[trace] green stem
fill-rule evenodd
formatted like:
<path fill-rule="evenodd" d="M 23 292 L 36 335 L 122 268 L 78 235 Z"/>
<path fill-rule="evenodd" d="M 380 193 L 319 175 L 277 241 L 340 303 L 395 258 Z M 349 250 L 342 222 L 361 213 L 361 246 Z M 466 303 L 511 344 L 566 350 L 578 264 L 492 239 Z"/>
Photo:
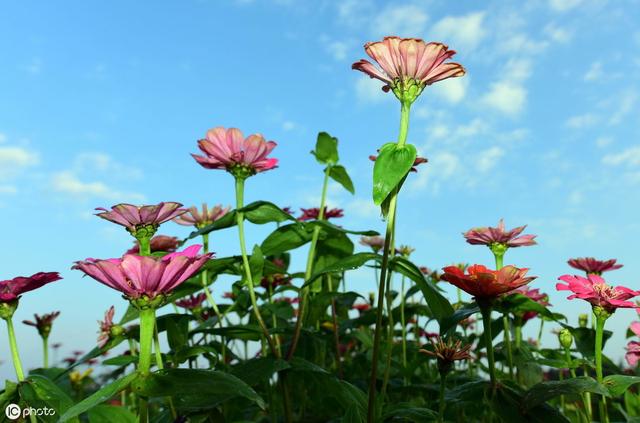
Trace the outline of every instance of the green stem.
<path fill-rule="evenodd" d="M 510 323 L 508 318 L 508 314 L 504 313 L 503 316 L 503 320 L 504 342 L 506 347 L 507 353 L 507 364 L 508 366 L 510 379 L 514 380 L 513 363 L 513 358 L 510 333 Z"/>
<path fill-rule="evenodd" d="M 595 350 L 596 377 L 599 384 L 603 383 L 602 355 L 603 337 L 604 329 L 606 318 L 601 316 L 596 316 L 596 327 Z M 600 421 L 604 423 L 609 423 L 606 401 L 606 397 L 602 395 L 599 402 L 600 417 Z"/>
<path fill-rule="evenodd" d="M 400 307 L 401 332 L 402 342 L 402 357 L 403 371 L 406 372 L 407 366 L 407 336 L 406 329 L 405 306 L 405 277 L 403 274 L 401 281 L 401 287 L 400 298 L 401 302 Z M 405 374 L 404 379 L 404 384 L 405 386 L 409 383 Z"/>
<path fill-rule="evenodd" d="M 254 287 L 252 275 L 250 267 L 246 248 L 244 230 L 244 213 L 240 211 L 242 209 L 244 200 L 244 179 L 236 176 L 235 180 L 236 202 L 236 208 L 237 222 L 241 252 L 246 281 L 249 291 L 250 298 L 254 315 L 269 345 L 272 354 L 279 359 L 279 355 L 275 344 L 261 315 L 257 302 Z"/>
<path fill-rule="evenodd" d="M 332 275 L 329 273 L 327 276 L 328 286 L 329 290 L 332 294 L 331 304 L 332 316 L 332 321 L 334 329 L 335 356 L 337 370 L 339 379 L 343 379 L 342 361 L 340 351 L 339 326 L 337 315 L 337 309 L 336 305 L 335 296 L 333 292 L 333 286 Z"/>
<path fill-rule="evenodd" d="M 48 368 L 49 358 L 49 356 L 48 337 L 44 337 L 42 338 L 43 344 L 43 368 Z"/>
<path fill-rule="evenodd" d="M 493 341 L 491 325 L 491 317 L 492 307 L 486 305 L 484 306 L 480 306 L 481 313 L 483 318 L 484 333 L 487 355 L 490 379 L 492 387 L 495 388 L 497 384 L 496 380 L 495 369 L 494 353 L 493 348 Z"/>
<path fill-rule="evenodd" d="M 154 349 L 156 361 L 156 365 L 159 370 L 164 369 L 160 346 L 158 328 L 157 330 L 157 325 L 155 321 L 155 314 L 154 317 L 154 340 L 153 338 L 154 345 Z M 167 399 L 172 416 L 174 420 L 178 417 L 171 397 L 167 397 Z"/>
<path fill-rule="evenodd" d="M 541 338 L 543 333 L 544 323 L 544 318 L 541 317 L 540 320 L 541 320 L 538 334 L 537 339 L 537 343 L 539 349 L 541 345 Z"/>
<path fill-rule="evenodd" d="M 444 412 L 446 407 L 446 403 L 444 399 L 445 398 L 446 382 L 446 375 L 441 375 L 440 383 L 439 400 L 439 406 L 438 421 L 439 423 L 443 423 L 444 421 Z"/>
<path fill-rule="evenodd" d="M 268 284 L 268 302 L 273 305 L 273 286 L 272 284 Z M 278 335 L 274 335 L 277 349 L 278 351 L 278 355 L 280 356 L 282 355 L 281 350 L 281 345 L 280 338 Z M 277 329 L 277 316 L 276 314 L 272 312 L 272 326 L 274 330 Z"/>
<path fill-rule="evenodd" d="M 294 334 L 286 357 L 288 361 L 293 357 L 299 341 L 300 336 L 307 305 L 310 286 L 306 285 L 302 290 L 299 296 L 300 298 L 299 309 L 294 330 Z M 309 280 L 312 275 L 315 256 L 315 252 L 321 229 L 319 225 L 314 227 L 308 255 L 305 272 L 305 282 Z M 325 173 L 323 181 L 319 211 L 318 216 L 318 220 L 324 220 L 324 213 L 326 205 L 326 201 L 329 179 L 329 167 L 327 167 L 324 172 Z"/>
<path fill-rule="evenodd" d="M 147 375 L 150 373 L 152 350 L 152 345 L 154 336 L 155 320 L 155 310 L 152 308 L 148 308 L 140 310 L 140 328 L 139 351 L 138 372 L 142 375 Z"/>
<path fill-rule="evenodd" d="M 218 320 L 218 324 L 220 328 L 223 328 L 223 316 L 220 311 L 215 301 L 209 288 L 208 280 L 208 273 L 207 269 L 204 269 L 201 274 L 201 282 L 208 302 L 214 311 L 215 315 Z M 203 250 L 204 255 L 209 252 L 209 234 L 202 234 Z M 222 353 L 222 357 L 223 363 L 226 363 L 226 343 L 224 338 L 221 334 Z"/>
<path fill-rule="evenodd" d="M 584 419 L 587 423 L 591 421 L 591 418 L 589 410 L 587 406 L 588 397 L 585 393 L 581 393 L 581 397 L 583 404 L 584 409 L 582 411 L 578 410 L 582 421 Z M 572 366 L 572 359 L 570 349 L 570 347 L 564 347 L 565 358 L 572 378 L 577 378 L 576 370 Z"/>
<path fill-rule="evenodd" d="M 22 365 L 19 354 L 15 333 L 13 324 L 11 316 L 5 320 L 7 325 L 11 354 L 17 378 L 19 382 L 24 381 L 24 374 Z"/>
<path fill-rule="evenodd" d="M 142 237 L 138 239 L 139 249 L 139 255 L 142 256 L 150 256 L 151 254 L 150 239 L 152 238 L 148 237 L 142 238 Z"/>

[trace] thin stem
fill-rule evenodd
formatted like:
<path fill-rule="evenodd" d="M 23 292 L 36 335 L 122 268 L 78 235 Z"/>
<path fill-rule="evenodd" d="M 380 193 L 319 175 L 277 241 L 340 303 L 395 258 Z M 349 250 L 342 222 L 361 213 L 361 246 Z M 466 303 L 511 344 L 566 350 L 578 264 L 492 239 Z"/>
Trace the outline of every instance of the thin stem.
<path fill-rule="evenodd" d="M 334 330 L 335 356 L 337 370 L 339 379 L 342 379 L 343 377 L 342 363 L 340 351 L 339 329 L 339 325 L 337 317 L 337 309 L 335 300 L 335 296 L 333 296 L 333 290 L 332 275 L 328 273 L 327 277 L 329 290 L 332 294 L 331 304 L 332 314 L 332 319 Z"/>
<path fill-rule="evenodd" d="M 544 323 L 544 318 L 541 317 L 540 321 L 541 320 L 538 334 L 537 338 L 537 342 L 538 348 L 540 347 L 541 343 L 541 338 L 543 333 Z"/>
<path fill-rule="evenodd" d="M 269 333 L 268 329 L 263 319 L 258 306 L 254 289 L 253 280 L 248 258 L 245 241 L 244 228 L 244 213 L 240 211 L 243 207 L 244 187 L 244 179 L 238 177 L 235 179 L 236 197 L 236 208 L 237 222 L 241 252 L 246 281 L 249 291 L 250 298 L 254 315 L 269 345 L 272 354 L 277 358 L 280 358 L 275 344 Z"/>
<path fill-rule="evenodd" d="M 24 381 L 24 374 L 22 365 L 19 354 L 15 333 L 13 324 L 11 316 L 10 318 L 5 319 L 6 321 L 8 332 L 10 348 L 13 362 L 17 378 L 19 382 Z"/>
<path fill-rule="evenodd" d="M 492 387 L 495 388 L 497 384 L 496 381 L 495 370 L 495 366 L 493 346 L 493 341 L 491 325 L 491 318 L 492 306 L 481 306 L 480 310 L 483 318 L 484 333 L 487 355 L 490 379 Z"/>
<path fill-rule="evenodd" d="M 581 393 L 581 397 L 583 404 L 584 409 L 579 412 L 582 421 L 583 419 L 587 422 L 591 422 L 591 418 L 587 404 L 588 399 L 585 393 Z M 565 358 L 572 378 L 576 378 L 577 376 L 575 369 L 572 366 L 572 359 L 570 349 L 570 347 L 564 347 Z"/>
<path fill-rule="evenodd" d="M 270 282 L 268 285 L 268 302 L 273 305 L 273 286 Z M 282 355 L 281 350 L 281 346 L 280 337 L 276 334 L 275 336 L 274 334 L 277 349 L 280 356 Z M 272 326 L 274 330 L 277 329 L 277 317 L 276 313 L 272 312 Z"/>
<path fill-rule="evenodd" d="M 402 343 L 402 359 L 403 371 L 406 372 L 407 364 L 407 335 L 406 330 L 405 307 L 405 276 L 403 275 L 401 280 L 401 284 L 400 301 L 401 299 L 400 308 L 401 331 Z M 404 379 L 404 384 L 405 386 L 409 383 L 405 374 Z"/>
<path fill-rule="evenodd" d="M 150 237 L 145 237 L 147 238 L 140 238 L 138 239 L 139 249 L 139 255 L 142 256 L 150 256 L 151 254 Z"/>
<path fill-rule="evenodd" d="M 49 356 L 48 337 L 44 337 L 42 338 L 43 344 L 43 368 L 48 368 L 49 358 Z"/>
<path fill-rule="evenodd" d="M 201 281 L 205 295 L 217 318 L 219 327 L 223 329 L 223 317 L 213 297 L 208 284 L 209 279 L 208 274 L 208 270 L 204 269 L 201 274 Z M 203 250 L 204 255 L 209 252 L 209 234 L 202 234 Z M 226 343 L 224 338 L 222 335 L 220 336 L 222 347 L 222 357 L 223 363 L 226 363 Z"/>
<path fill-rule="evenodd" d="M 503 322 L 504 342 L 506 347 L 507 353 L 507 363 L 509 371 L 509 375 L 512 380 L 514 379 L 513 364 L 513 358 L 511 342 L 510 335 L 510 325 L 507 312 L 503 316 Z"/>
<path fill-rule="evenodd" d="M 446 403 L 444 399 L 445 395 L 446 387 L 446 375 L 441 375 L 440 381 L 439 402 L 439 406 L 438 421 L 439 423 L 443 423 L 444 421 L 444 412 L 446 407 Z"/>
<path fill-rule="evenodd" d="M 602 352 L 603 340 L 603 335 L 606 318 L 600 316 L 596 316 L 596 327 L 595 350 L 596 377 L 599 384 L 603 384 Z M 600 421 L 604 423 L 608 423 L 609 421 L 606 402 L 606 398 L 603 394 L 600 399 L 599 405 L 600 417 Z"/>
<path fill-rule="evenodd" d="M 293 357 L 299 341 L 300 336 L 307 305 L 310 286 L 306 285 L 299 294 L 300 300 L 299 309 L 294 329 L 294 334 L 286 357 L 288 361 Z M 319 225 L 314 227 L 314 229 L 308 254 L 305 272 L 305 283 L 311 278 L 313 270 L 313 266 L 315 258 L 315 252 L 321 229 Z M 327 167 L 324 172 L 325 173 L 323 181 L 320 204 L 318 215 L 318 220 L 324 220 L 324 213 L 326 205 L 326 201 L 329 179 L 329 167 Z"/>
<path fill-rule="evenodd" d="M 161 352 L 158 329 L 156 324 L 154 321 L 154 349 L 156 361 L 156 365 L 158 369 L 162 370 L 164 367 Z M 175 420 L 177 418 L 177 414 L 171 397 L 167 397 L 167 399 L 173 419 Z"/>

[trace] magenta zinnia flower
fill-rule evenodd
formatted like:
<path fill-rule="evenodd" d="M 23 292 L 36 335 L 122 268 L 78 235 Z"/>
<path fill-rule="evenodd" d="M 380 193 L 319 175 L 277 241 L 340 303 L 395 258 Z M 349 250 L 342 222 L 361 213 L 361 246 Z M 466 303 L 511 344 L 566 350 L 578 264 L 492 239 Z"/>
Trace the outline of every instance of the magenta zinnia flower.
<path fill-rule="evenodd" d="M 523 286 L 513 291 L 512 293 L 516 293 L 524 295 L 541 305 L 546 307 L 550 305 L 548 299 L 548 294 L 541 293 L 539 289 L 532 289 L 527 286 Z M 521 314 L 522 323 L 525 323 L 529 320 L 536 317 L 538 313 L 534 311 L 526 311 Z"/>
<path fill-rule="evenodd" d="M 127 254 L 119 259 L 98 260 L 89 258 L 84 261 L 79 261 L 71 268 L 78 269 L 99 282 L 121 292 L 130 299 L 137 299 L 144 296 L 151 300 L 160 295 L 166 295 L 198 271 L 212 255 L 212 253 L 197 255 L 201 245 L 194 245 L 180 252 L 171 253 L 162 257 L 142 256 Z"/>
<path fill-rule="evenodd" d="M 626 351 L 625 358 L 630 366 L 635 367 L 640 359 L 640 342 L 634 341 L 630 341 L 626 347 L 627 353 Z M 629 328 L 637 337 L 640 337 L 640 322 L 632 322 Z"/>
<path fill-rule="evenodd" d="M 621 264 L 616 264 L 616 259 L 603 260 L 599 260 L 592 257 L 586 257 L 582 258 L 568 259 L 568 264 L 572 267 L 583 271 L 588 274 L 593 274 L 600 275 L 605 272 L 619 269 L 624 266 Z"/>
<path fill-rule="evenodd" d="M 266 157 L 278 145 L 273 141 L 268 141 L 260 134 L 252 134 L 245 139 L 241 131 L 236 128 L 217 127 L 208 131 L 205 139 L 198 140 L 198 145 L 204 156 L 192 154 L 193 158 L 202 166 L 208 169 L 224 169 L 238 177 L 248 177 L 257 173 L 273 169 L 277 166 L 278 159 Z"/>
<path fill-rule="evenodd" d="M 459 63 L 445 62 L 456 53 L 443 44 L 435 42 L 427 43 L 420 39 L 410 38 L 405 39 L 393 36 L 389 36 L 378 42 L 372 42 L 365 44 L 365 51 L 382 69 L 378 68 L 370 62 L 363 59 L 353 64 L 352 69 L 358 70 L 384 82 L 383 90 L 387 92 L 391 89 L 399 99 L 413 101 L 426 86 L 448 78 L 462 76 L 466 73 L 464 69 Z"/>
<path fill-rule="evenodd" d="M 47 338 L 50 334 L 53 322 L 60 314 L 59 310 L 54 312 L 41 315 L 34 314 L 35 321 L 24 320 L 23 323 L 30 326 L 36 327 L 39 333 L 43 338 Z"/>
<path fill-rule="evenodd" d="M 180 245 L 180 240 L 176 237 L 169 236 L 163 235 L 157 235 L 152 237 L 149 244 L 150 248 L 150 253 L 159 252 L 175 252 Z M 139 244 L 136 240 L 134 243 L 135 245 L 124 254 L 139 254 Z"/>
<path fill-rule="evenodd" d="M 536 245 L 535 239 L 537 235 L 520 235 L 526 227 L 526 225 L 509 230 L 505 230 L 503 219 L 500 219 L 497 227 L 484 227 L 474 228 L 463 234 L 469 244 L 476 245 L 484 245 L 491 246 L 497 244 L 501 244 L 507 247 L 518 247 Z"/>
<path fill-rule="evenodd" d="M 17 299 L 21 295 L 26 292 L 34 290 L 52 282 L 62 279 L 58 272 L 40 272 L 28 277 L 17 277 L 10 280 L 6 280 L 0 281 L 0 302 L 9 302 Z"/>
<path fill-rule="evenodd" d="M 186 213 L 174 219 L 174 222 L 186 226 L 193 226 L 200 228 L 210 225 L 225 215 L 230 211 L 231 207 L 227 207 L 223 208 L 222 205 L 216 205 L 211 208 L 208 208 L 207 204 L 203 202 L 201 212 L 194 206 L 190 207 Z"/>
<path fill-rule="evenodd" d="M 135 234 L 140 229 L 151 227 L 151 234 L 156 230 L 159 225 L 176 217 L 186 212 L 186 209 L 181 209 L 182 204 L 175 202 L 162 202 L 155 205 L 151 205 L 137 206 L 123 203 L 113 206 L 110 211 L 104 208 L 95 208 L 101 211 L 97 216 L 125 227 L 130 233 Z"/>
<path fill-rule="evenodd" d="M 589 302 L 594 307 L 600 307 L 609 313 L 613 313 L 618 308 L 639 308 L 636 304 L 628 300 L 636 296 L 640 295 L 640 292 L 621 286 L 613 287 L 607 284 L 603 278 L 594 274 L 589 274 L 587 278 L 579 276 L 564 275 L 557 278 L 568 284 L 556 283 L 556 289 L 560 291 L 565 290 L 574 292 L 567 299 L 579 298 Z"/>
<path fill-rule="evenodd" d="M 317 220 L 319 216 L 319 208 L 310 208 L 306 209 L 301 207 L 302 215 L 297 219 L 301 221 Z M 343 209 L 336 208 L 328 209 L 325 205 L 324 212 L 324 219 L 337 218 L 343 217 Z"/>
<path fill-rule="evenodd" d="M 206 293 L 198 293 L 200 294 L 190 296 L 177 301 L 174 303 L 178 306 L 189 310 L 193 310 L 200 309 L 202 305 L 206 299 Z"/>

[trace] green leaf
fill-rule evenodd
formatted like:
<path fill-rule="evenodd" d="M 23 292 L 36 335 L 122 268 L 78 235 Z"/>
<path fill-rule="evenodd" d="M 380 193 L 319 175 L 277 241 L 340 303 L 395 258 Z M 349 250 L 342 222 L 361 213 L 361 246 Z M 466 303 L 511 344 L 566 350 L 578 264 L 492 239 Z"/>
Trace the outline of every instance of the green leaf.
<path fill-rule="evenodd" d="M 395 256 L 389 262 L 389 268 L 395 272 L 401 273 L 415 282 L 420 288 L 427 303 L 436 319 L 440 322 L 454 313 L 454 309 L 446 298 L 438 290 L 434 283 L 426 279 L 418 267 L 410 261 L 405 258 L 400 256 Z"/>
<path fill-rule="evenodd" d="M 305 222 L 304 225 L 308 228 L 312 228 L 315 226 L 321 226 L 325 232 L 340 232 L 354 235 L 375 236 L 379 235 L 379 233 L 375 231 L 371 230 L 359 231 L 353 230 L 349 230 L 339 226 L 333 224 L 325 220 L 321 221 L 317 220 L 315 221 Z"/>
<path fill-rule="evenodd" d="M 575 328 L 563 324 L 562 326 L 570 330 L 575 340 L 576 347 L 580 353 L 586 357 L 593 358 L 595 349 L 595 329 L 583 327 Z M 608 339 L 612 336 L 612 332 L 604 329 L 603 336 L 603 348 Z"/>
<path fill-rule="evenodd" d="M 526 393 L 523 400 L 523 406 L 528 410 L 533 408 L 543 403 L 552 398 L 562 395 L 570 395 L 568 394 L 578 395 L 587 392 L 609 396 L 608 391 L 593 378 L 586 376 L 582 376 L 574 378 L 558 381 L 554 381 L 542 382 L 535 385 L 530 389 Z"/>
<path fill-rule="evenodd" d="M 329 135 L 327 132 L 320 132 L 318 135 L 315 150 L 311 152 L 320 164 L 331 165 L 335 164 L 339 161 L 338 148 L 338 139 Z"/>
<path fill-rule="evenodd" d="M 189 327 L 190 317 L 187 315 L 174 314 L 171 318 L 166 320 L 165 325 L 167 333 L 167 339 L 170 347 L 173 351 L 177 351 L 186 345 L 189 339 Z"/>
<path fill-rule="evenodd" d="M 379 254 L 367 252 L 360 253 L 357 253 L 344 258 L 326 266 L 317 271 L 311 276 L 309 280 L 304 283 L 303 287 L 325 274 L 330 273 L 340 273 L 345 271 L 357 269 L 366 263 L 372 260 L 380 261 L 381 257 Z"/>
<path fill-rule="evenodd" d="M 410 170 L 414 162 L 417 155 L 415 146 L 408 144 L 400 146 L 394 143 L 387 143 L 381 148 L 378 156 L 375 162 L 373 176 L 373 200 L 376 205 L 380 205 L 400 183 Z"/>
<path fill-rule="evenodd" d="M 126 366 L 130 364 L 137 363 L 138 361 L 138 356 L 126 355 L 121 355 L 119 356 L 113 357 L 102 361 L 102 365 L 122 366 Z"/>
<path fill-rule="evenodd" d="M 277 254 L 297 248 L 311 241 L 312 237 L 312 233 L 306 229 L 304 225 L 297 223 L 292 223 L 278 228 L 273 232 L 262 242 L 261 247 L 263 254 L 268 256 Z"/>
<path fill-rule="evenodd" d="M 186 361 L 190 358 L 195 357 L 202 355 L 206 357 L 211 355 L 217 352 L 215 348 L 208 346 L 193 346 L 189 347 L 186 347 L 179 350 L 174 354 L 174 360 L 178 363 L 182 363 Z"/>
<path fill-rule="evenodd" d="M 416 423 L 420 423 L 434 420 L 438 417 L 438 413 L 428 408 L 417 407 L 414 405 L 407 403 L 391 405 L 385 413 L 382 420 L 385 421 L 392 419 L 393 420 L 397 419 L 401 421 L 408 421 Z"/>
<path fill-rule="evenodd" d="M 287 362 L 281 359 L 277 359 L 272 357 L 263 357 L 242 362 L 231 369 L 231 374 L 251 385 L 259 384 L 272 377 L 274 373 L 291 367 Z"/>
<path fill-rule="evenodd" d="M 468 317 L 472 315 L 481 312 L 479 308 L 476 303 L 472 303 L 466 305 L 462 308 L 455 310 L 455 312 L 442 320 L 440 323 L 440 334 L 444 334 L 451 329 L 455 328 L 457 324 Z"/>
<path fill-rule="evenodd" d="M 46 377 L 38 375 L 31 375 L 25 381 L 19 385 L 20 396 L 30 406 L 36 408 L 41 408 L 45 407 L 52 408 L 56 411 L 55 416 L 61 415 L 73 405 L 72 399 L 57 385 Z M 53 417 L 44 421 L 55 421 L 58 419 Z"/>
<path fill-rule="evenodd" d="M 133 423 L 137 422 L 137 418 L 134 414 L 124 407 L 120 407 L 107 405 L 99 405 L 88 411 L 89 423 L 111 423 L 115 422 L 124 423 Z"/>
<path fill-rule="evenodd" d="M 348 191 L 352 194 L 355 194 L 355 189 L 352 181 L 345 168 L 340 165 L 336 165 L 329 168 L 329 177 L 340 184 Z"/>
<path fill-rule="evenodd" d="M 108 400 L 122 390 L 128 387 L 131 383 L 138 375 L 137 373 L 132 373 L 109 384 L 104 386 L 99 390 L 67 410 L 60 418 L 60 423 L 67 421 L 83 413 Z"/>
<path fill-rule="evenodd" d="M 177 399 L 176 404 L 179 408 L 213 407 L 232 398 L 241 397 L 248 399 L 264 409 L 266 405 L 264 401 L 253 389 L 240 379 L 230 374 L 218 371 L 189 369 L 164 369 L 152 374 L 144 380 L 140 394 L 151 397 L 164 397 L 171 396 Z"/>
<path fill-rule="evenodd" d="M 640 383 L 640 376 L 620 375 L 611 375 L 604 378 L 603 381 L 604 386 L 606 387 L 610 395 L 615 397 L 621 395 L 631 386 L 635 384 Z"/>
<path fill-rule="evenodd" d="M 253 285 L 256 286 L 260 284 L 263 275 L 264 263 L 265 262 L 263 254 L 259 246 L 255 244 L 251 255 L 249 258 L 249 267 L 251 271 L 251 275 L 253 279 Z"/>
<path fill-rule="evenodd" d="M 262 224 L 274 222 L 277 223 L 281 223 L 287 221 L 295 221 L 296 219 L 292 216 L 284 211 L 274 204 L 266 201 L 256 201 L 239 210 L 244 213 L 245 219 L 255 224 Z"/>
<path fill-rule="evenodd" d="M 536 312 L 552 320 L 558 320 L 557 316 L 544 306 L 528 297 L 521 294 L 511 294 L 502 299 L 499 304 L 499 310 L 507 312 Z"/>

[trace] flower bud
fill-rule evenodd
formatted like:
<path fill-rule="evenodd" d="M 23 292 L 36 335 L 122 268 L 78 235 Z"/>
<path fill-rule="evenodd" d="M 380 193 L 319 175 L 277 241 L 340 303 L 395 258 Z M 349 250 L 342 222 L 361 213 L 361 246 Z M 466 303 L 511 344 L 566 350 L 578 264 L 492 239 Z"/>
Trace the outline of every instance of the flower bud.
<path fill-rule="evenodd" d="M 563 348 L 567 349 L 571 348 L 571 347 L 573 343 L 573 335 L 572 335 L 570 330 L 565 328 L 558 333 L 558 337 L 560 344 Z"/>
<path fill-rule="evenodd" d="M 7 320 L 11 318 L 15 312 L 18 306 L 18 299 L 14 299 L 16 300 L 5 302 L 0 302 L 0 318 Z"/>
<path fill-rule="evenodd" d="M 579 327 L 584 328 L 588 326 L 588 315 L 586 314 L 580 314 L 578 318 L 579 326 Z"/>

